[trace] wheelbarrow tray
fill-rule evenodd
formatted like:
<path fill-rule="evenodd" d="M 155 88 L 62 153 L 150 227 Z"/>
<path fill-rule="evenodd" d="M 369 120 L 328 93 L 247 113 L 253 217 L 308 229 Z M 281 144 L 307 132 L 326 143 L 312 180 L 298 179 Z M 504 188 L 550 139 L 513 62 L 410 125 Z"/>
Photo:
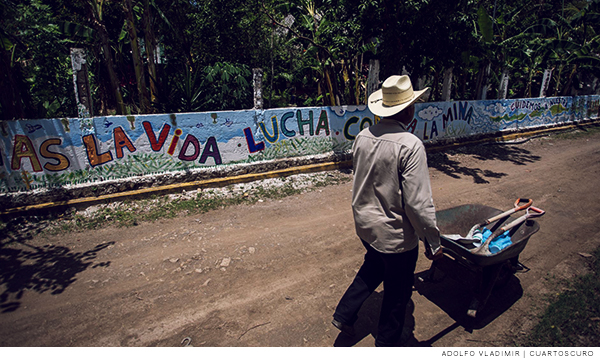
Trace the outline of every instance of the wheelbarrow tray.
<path fill-rule="evenodd" d="M 464 281 L 459 270 L 454 264 L 458 264 L 461 268 L 465 268 L 476 276 L 476 281 L 469 284 L 475 285 L 473 298 L 467 312 L 469 316 L 476 317 L 478 310 L 484 307 L 496 283 L 501 279 L 507 280 L 516 270 L 513 266 L 518 263 L 518 257 L 525 247 L 530 237 L 538 231 L 540 227 L 536 221 L 529 219 L 510 230 L 511 245 L 494 254 L 489 255 L 472 253 L 469 249 L 475 247 L 471 244 L 465 245 L 441 236 L 441 243 L 444 255 L 443 259 L 432 262 L 428 277 L 432 281 L 436 267 L 445 272 L 456 275 Z M 502 213 L 502 210 L 479 204 L 468 204 L 436 212 L 437 224 L 441 234 L 457 234 L 466 235 L 473 226 Z M 485 227 L 493 231 L 497 228 L 513 220 L 508 217 L 493 222 Z"/>
<path fill-rule="evenodd" d="M 441 236 L 441 242 L 444 252 L 452 254 L 460 262 L 470 265 L 482 267 L 499 264 L 509 259 L 516 258 L 524 249 L 530 237 L 538 231 L 540 227 L 536 221 L 532 220 L 528 220 L 509 231 L 512 244 L 495 254 L 473 254 L 469 248 L 473 245 L 468 245 L 457 242 Z M 437 224 L 441 234 L 457 234 L 466 235 L 474 224 L 480 223 L 491 217 L 502 213 L 503 211 L 492 207 L 476 204 L 468 204 L 436 212 Z M 501 219 L 486 226 L 490 230 L 494 229 L 504 223 L 508 223 L 509 219 Z"/>

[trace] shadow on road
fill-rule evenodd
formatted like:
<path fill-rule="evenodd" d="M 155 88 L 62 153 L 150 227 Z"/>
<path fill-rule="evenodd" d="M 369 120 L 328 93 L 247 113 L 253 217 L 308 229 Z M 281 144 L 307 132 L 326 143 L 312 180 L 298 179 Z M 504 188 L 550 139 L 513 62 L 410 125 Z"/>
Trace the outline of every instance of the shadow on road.
<path fill-rule="evenodd" d="M 415 338 L 413 334 L 415 327 L 414 311 L 415 307 L 412 299 L 408 304 L 405 321 L 404 331 L 409 335 L 402 346 L 409 347 L 431 347 L 436 342 L 454 330 L 460 327 L 469 332 L 483 328 L 501 315 L 522 297 L 523 290 L 517 277 L 511 276 L 506 285 L 494 289 L 485 307 L 479 310 L 476 318 L 472 318 L 467 315 L 467 310 L 474 294 L 469 286 L 452 278 L 444 276 L 433 281 L 420 281 L 419 278 L 426 276 L 425 272 L 415 274 L 416 279 L 414 290 L 432 302 L 452 318 L 455 322 L 429 339 L 420 341 Z M 377 326 L 381 302 L 383 298 L 383 292 L 374 292 L 363 305 L 358 315 L 358 319 L 355 325 L 356 336 L 351 338 L 340 332 L 334 343 L 334 347 L 349 347 L 354 346 L 370 335 L 374 344 L 377 333 Z"/>
<path fill-rule="evenodd" d="M 533 155 L 530 151 L 514 146 L 495 144 L 483 144 L 485 145 L 468 146 L 462 147 L 456 150 L 452 150 L 428 154 L 428 164 L 430 168 L 434 168 L 453 178 L 458 178 L 461 176 L 467 176 L 472 177 L 474 182 L 479 184 L 490 183 L 486 178 L 494 178 L 498 179 L 507 176 L 507 174 L 465 166 L 457 159 L 452 156 L 457 154 L 470 155 L 474 158 L 481 161 L 491 160 L 511 162 L 516 165 L 524 165 L 540 160 L 541 156 Z"/>
<path fill-rule="evenodd" d="M 85 252 L 75 252 L 65 246 L 47 245 L 40 247 L 27 244 L 27 239 L 4 237 L 0 242 L 0 289 L 4 289 L 0 296 L 0 312 L 4 313 L 16 311 L 20 306 L 22 298 L 26 290 L 35 291 L 39 293 L 49 292 L 54 295 L 62 293 L 66 288 L 76 280 L 76 275 L 91 266 L 96 267 L 108 267 L 111 262 L 92 264 L 98 252 L 115 243 L 113 242 L 103 243 Z"/>
<path fill-rule="evenodd" d="M 365 302 L 358 314 L 358 319 L 354 326 L 356 334 L 354 338 L 350 338 L 342 333 L 339 334 L 334 343 L 334 347 L 350 347 L 357 344 L 370 335 L 373 345 L 377 334 L 377 327 L 379 319 L 379 314 L 381 303 L 383 299 L 383 291 L 381 292 L 374 292 Z M 415 307 L 414 303 L 411 299 L 407 305 L 404 328 L 402 339 L 402 346 L 409 347 L 414 347 L 427 346 L 427 344 L 418 341 L 414 336 L 413 332 L 415 328 L 415 324 L 414 311 Z"/>
<path fill-rule="evenodd" d="M 506 311 L 522 297 L 523 290 L 518 278 L 512 274 L 505 285 L 495 287 L 484 307 L 478 310 L 476 318 L 469 317 L 467 313 L 470 303 L 474 296 L 473 287 L 468 285 L 468 279 L 457 280 L 445 274 L 440 278 L 428 281 L 419 280 L 427 277 L 426 271 L 416 274 L 415 289 L 420 294 L 436 305 L 456 322 L 452 325 L 423 343 L 431 345 L 451 331 L 461 326 L 468 332 L 475 330 L 482 329 Z"/>

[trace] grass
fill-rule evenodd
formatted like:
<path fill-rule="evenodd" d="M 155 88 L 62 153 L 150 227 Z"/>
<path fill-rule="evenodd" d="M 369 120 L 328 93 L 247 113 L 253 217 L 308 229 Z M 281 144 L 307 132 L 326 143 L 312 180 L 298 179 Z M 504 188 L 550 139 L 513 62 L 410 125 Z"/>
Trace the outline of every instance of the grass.
<path fill-rule="evenodd" d="M 559 139 L 569 140 L 570 139 L 575 139 L 590 135 L 596 134 L 600 132 L 600 125 L 595 124 L 590 126 L 580 126 L 575 130 L 561 133 L 553 134 L 552 137 Z"/>
<path fill-rule="evenodd" d="M 0 219 L 0 241 L 7 239 L 25 239 L 42 233 L 52 235 L 96 229 L 110 226 L 123 227 L 137 226 L 145 222 L 151 222 L 161 219 L 173 218 L 177 216 L 199 214 L 213 210 L 241 204 L 251 205 L 269 199 L 275 200 L 333 185 L 350 181 L 351 177 L 348 171 L 335 171 L 316 174 L 307 174 L 244 184 L 232 185 L 222 189 L 205 189 L 173 195 L 153 196 L 149 198 L 133 200 L 117 201 L 92 207 L 93 211 L 78 211 L 73 207 L 59 212 L 55 211 L 34 214 L 32 213 Z"/>
<path fill-rule="evenodd" d="M 549 346 L 560 347 L 597 347 L 600 341 L 600 248 L 593 253 L 593 260 L 590 265 L 590 272 L 566 283 L 568 290 L 548 298 L 549 304 L 546 309 L 541 315 L 537 324 L 527 336 L 519 340 L 516 346 L 539 347 Z"/>

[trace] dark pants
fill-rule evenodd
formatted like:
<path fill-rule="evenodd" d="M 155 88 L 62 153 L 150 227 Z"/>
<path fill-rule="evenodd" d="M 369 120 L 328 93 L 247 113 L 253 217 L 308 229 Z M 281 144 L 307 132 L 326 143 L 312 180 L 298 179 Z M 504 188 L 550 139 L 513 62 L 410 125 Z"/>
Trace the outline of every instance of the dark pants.
<path fill-rule="evenodd" d="M 341 299 L 334 314 L 334 319 L 347 325 L 352 325 L 356 322 L 358 312 L 364 302 L 383 281 L 384 292 L 375 344 L 377 346 L 395 346 L 399 342 L 404 324 L 406 308 L 412 294 L 412 287 L 414 283 L 414 273 L 418 256 L 418 247 L 407 252 L 390 254 L 378 252 L 363 240 L 363 244 L 367 250 L 363 263 L 355 278 Z"/>

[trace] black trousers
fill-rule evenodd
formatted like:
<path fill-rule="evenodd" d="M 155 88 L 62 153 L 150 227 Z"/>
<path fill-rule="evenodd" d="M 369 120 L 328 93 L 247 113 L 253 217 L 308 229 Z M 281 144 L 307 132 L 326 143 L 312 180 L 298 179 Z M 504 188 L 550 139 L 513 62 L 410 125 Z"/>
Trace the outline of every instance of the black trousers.
<path fill-rule="evenodd" d="M 375 346 L 397 346 L 403 330 L 406 308 L 412 294 L 412 287 L 414 283 L 414 273 L 418 256 L 418 247 L 407 252 L 390 254 L 378 252 L 367 243 L 361 240 L 367 251 L 362 265 L 355 278 L 340 300 L 333 317 L 338 321 L 351 326 L 356 322 L 358 313 L 362 305 L 383 281 L 384 293 L 381 307 Z"/>

